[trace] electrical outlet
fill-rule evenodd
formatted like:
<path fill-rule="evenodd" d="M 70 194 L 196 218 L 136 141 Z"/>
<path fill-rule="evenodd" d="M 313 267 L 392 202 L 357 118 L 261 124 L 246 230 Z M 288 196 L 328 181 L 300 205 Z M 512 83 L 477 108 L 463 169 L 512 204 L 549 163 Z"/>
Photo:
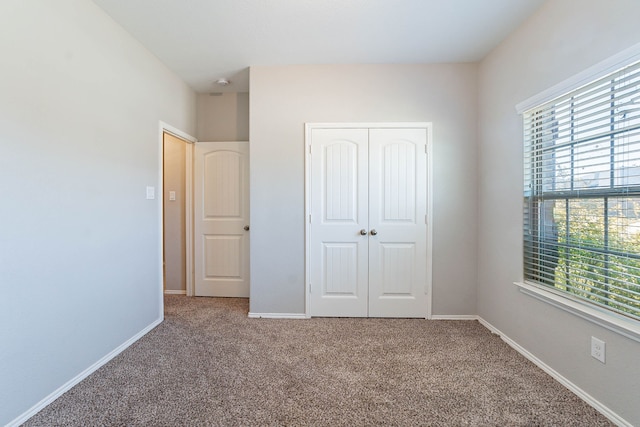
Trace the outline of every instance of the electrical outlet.
<path fill-rule="evenodd" d="M 591 339 L 591 356 L 603 363 L 605 363 L 605 358 L 606 346 L 605 342 L 592 336 Z"/>

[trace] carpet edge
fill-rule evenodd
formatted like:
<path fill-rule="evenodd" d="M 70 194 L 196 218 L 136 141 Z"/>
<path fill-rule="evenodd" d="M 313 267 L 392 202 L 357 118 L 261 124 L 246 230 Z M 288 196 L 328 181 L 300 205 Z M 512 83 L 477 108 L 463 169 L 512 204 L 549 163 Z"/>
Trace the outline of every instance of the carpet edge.
<path fill-rule="evenodd" d="M 599 401 L 538 358 L 502 332 L 479 315 L 477 319 L 481 324 L 492 332 L 500 336 L 501 339 L 520 354 L 533 363 L 557 381 L 599 412 L 613 423 L 621 427 L 633 427 L 633 425 L 620 416 L 608 407 Z"/>
<path fill-rule="evenodd" d="M 90 366 L 58 388 L 20 415 L 4 426 L 7 427 L 17 427 L 24 423 L 54 401 L 97 370 L 118 355 L 160 324 L 163 320 L 163 316 L 161 316 L 139 332 L 117 347 Z"/>

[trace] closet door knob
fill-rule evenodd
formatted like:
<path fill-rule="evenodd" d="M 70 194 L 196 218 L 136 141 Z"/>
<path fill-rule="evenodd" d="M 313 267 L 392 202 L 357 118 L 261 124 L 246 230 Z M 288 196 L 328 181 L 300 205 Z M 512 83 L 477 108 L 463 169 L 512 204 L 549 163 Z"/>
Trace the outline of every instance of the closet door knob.
<path fill-rule="evenodd" d="M 360 235 L 367 235 L 367 233 L 366 229 L 361 229 L 360 231 Z"/>
<path fill-rule="evenodd" d="M 370 232 L 370 234 L 374 236 L 378 234 L 376 230 L 374 229 L 373 228 Z"/>
<path fill-rule="evenodd" d="M 245 225 L 244 228 L 245 231 L 249 231 L 250 230 L 250 226 L 249 225 Z"/>

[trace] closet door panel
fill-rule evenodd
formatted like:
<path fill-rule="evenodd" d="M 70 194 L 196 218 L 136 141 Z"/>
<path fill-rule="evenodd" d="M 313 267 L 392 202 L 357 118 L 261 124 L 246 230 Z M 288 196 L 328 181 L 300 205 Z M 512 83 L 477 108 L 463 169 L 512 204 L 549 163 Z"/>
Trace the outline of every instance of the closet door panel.
<path fill-rule="evenodd" d="M 369 293 L 369 317 L 427 317 L 426 281 L 427 233 L 426 219 L 427 211 L 427 162 L 426 151 L 427 135 L 425 129 L 371 129 L 369 133 Z"/>
<path fill-rule="evenodd" d="M 366 317 L 368 297 L 368 249 L 367 242 L 368 218 L 367 214 L 368 206 L 368 131 L 364 129 L 314 129 L 312 133 L 311 154 L 311 213 L 310 236 L 310 312 L 312 316 L 333 316 Z"/>

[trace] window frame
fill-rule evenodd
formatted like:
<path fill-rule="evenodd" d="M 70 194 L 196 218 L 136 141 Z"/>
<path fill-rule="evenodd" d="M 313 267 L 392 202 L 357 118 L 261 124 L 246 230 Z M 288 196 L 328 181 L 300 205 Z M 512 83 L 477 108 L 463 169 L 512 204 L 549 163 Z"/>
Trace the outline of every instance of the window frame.
<path fill-rule="evenodd" d="M 615 312 L 573 296 L 569 293 L 535 281 L 524 279 L 526 264 L 523 268 L 523 278 L 515 283 L 521 292 L 632 339 L 640 342 L 640 321 Z M 640 43 L 639 43 L 543 92 L 524 101 L 516 106 L 517 113 L 521 115 L 526 112 L 602 78 L 622 68 L 640 60 Z M 535 200 L 539 203 L 545 200 L 569 200 L 573 195 L 573 176 L 572 175 L 570 191 L 555 191 L 529 198 Z M 528 245 L 533 248 L 537 244 L 536 251 L 541 252 L 540 245 L 544 245 L 544 239 L 538 238 L 527 239 L 523 232 L 523 254 Z M 604 200 L 604 214 L 605 222 L 608 215 L 606 202 L 611 195 L 604 195 L 596 189 L 592 195 L 586 194 L 581 190 L 581 198 L 585 196 Z M 531 223 L 540 223 L 538 206 L 524 206 L 525 210 L 529 209 L 530 213 Z M 542 179 L 539 175 L 530 181 L 542 186 Z M 530 167 L 528 172 L 535 174 L 537 168 Z M 541 150 L 542 144 L 533 146 Z M 538 266 L 545 261 L 539 260 Z M 526 220 L 526 211 L 522 215 Z M 573 157 L 571 170 L 573 174 Z M 542 153 L 534 153 L 535 157 Z M 525 199 L 528 196 L 525 190 Z"/>

